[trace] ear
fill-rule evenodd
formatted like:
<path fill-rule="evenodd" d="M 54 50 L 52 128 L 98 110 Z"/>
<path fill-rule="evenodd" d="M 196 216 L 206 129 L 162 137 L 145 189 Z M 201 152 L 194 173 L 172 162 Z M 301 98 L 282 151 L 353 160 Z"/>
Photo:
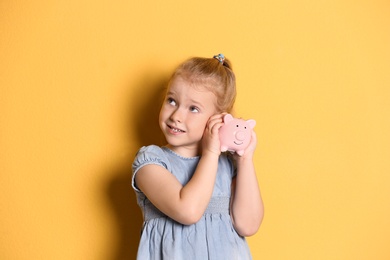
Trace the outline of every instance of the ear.
<path fill-rule="evenodd" d="M 230 114 L 226 114 L 223 118 L 224 123 L 227 123 L 233 120 L 233 116 Z"/>
<path fill-rule="evenodd" d="M 252 130 L 255 126 L 256 124 L 256 121 L 252 119 L 246 121 Z"/>

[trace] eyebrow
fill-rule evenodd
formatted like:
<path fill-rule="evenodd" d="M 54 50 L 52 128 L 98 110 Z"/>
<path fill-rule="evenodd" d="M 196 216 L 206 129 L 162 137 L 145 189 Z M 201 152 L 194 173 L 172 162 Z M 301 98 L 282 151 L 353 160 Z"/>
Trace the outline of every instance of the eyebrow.
<path fill-rule="evenodd" d="M 190 98 L 190 102 L 195 105 L 201 107 L 199 108 L 203 108 L 203 104 L 195 100 L 191 99 Z"/>

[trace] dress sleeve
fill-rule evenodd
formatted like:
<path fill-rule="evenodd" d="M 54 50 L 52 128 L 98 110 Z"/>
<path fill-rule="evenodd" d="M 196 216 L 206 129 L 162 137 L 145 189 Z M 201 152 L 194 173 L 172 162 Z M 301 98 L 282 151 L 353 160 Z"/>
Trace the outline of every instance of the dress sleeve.
<path fill-rule="evenodd" d="M 144 166 L 152 164 L 157 165 L 159 165 L 167 169 L 168 169 L 168 165 L 169 163 L 167 158 L 163 150 L 159 147 L 154 145 L 149 145 L 151 146 L 145 146 L 140 149 L 136 155 L 132 165 L 132 173 L 133 171 L 132 180 L 132 186 L 134 190 L 138 192 L 142 192 L 143 191 L 139 190 L 137 186 L 135 181 L 135 177 L 139 169 L 140 169 Z"/>

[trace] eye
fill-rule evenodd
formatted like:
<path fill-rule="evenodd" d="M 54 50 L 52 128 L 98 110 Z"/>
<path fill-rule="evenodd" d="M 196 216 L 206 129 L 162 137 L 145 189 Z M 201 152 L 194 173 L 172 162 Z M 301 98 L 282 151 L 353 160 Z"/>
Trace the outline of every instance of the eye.
<path fill-rule="evenodd" d="M 236 127 L 239 127 L 239 125 L 236 125 Z"/>
<path fill-rule="evenodd" d="M 176 101 L 172 98 L 167 98 L 167 103 L 173 106 L 177 105 L 176 104 Z"/>
<path fill-rule="evenodd" d="M 199 108 L 198 108 L 195 106 L 191 106 L 190 109 L 190 111 L 194 113 L 198 113 L 199 112 Z"/>

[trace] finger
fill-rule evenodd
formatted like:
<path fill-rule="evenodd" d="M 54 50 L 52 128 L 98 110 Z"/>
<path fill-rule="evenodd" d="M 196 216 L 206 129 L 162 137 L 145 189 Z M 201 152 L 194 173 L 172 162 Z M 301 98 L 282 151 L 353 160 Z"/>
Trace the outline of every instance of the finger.
<path fill-rule="evenodd" d="M 223 121 L 223 115 L 221 114 L 217 114 L 212 116 L 209 118 L 209 121 L 215 121 L 215 120 L 219 121 Z"/>
<path fill-rule="evenodd" d="M 222 117 L 219 116 L 221 115 L 215 115 L 211 117 L 210 118 L 208 122 L 208 126 L 209 128 L 213 128 L 214 125 L 218 123 L 222 123 L 223 122 Z"/>
<path fill-rule="evenodd" d="M 219 133 L 219 129 L 225 124 L 222 122 L 215 122 L 211 128 L 211 132 L 214 134 L 218 134 Z"/>

